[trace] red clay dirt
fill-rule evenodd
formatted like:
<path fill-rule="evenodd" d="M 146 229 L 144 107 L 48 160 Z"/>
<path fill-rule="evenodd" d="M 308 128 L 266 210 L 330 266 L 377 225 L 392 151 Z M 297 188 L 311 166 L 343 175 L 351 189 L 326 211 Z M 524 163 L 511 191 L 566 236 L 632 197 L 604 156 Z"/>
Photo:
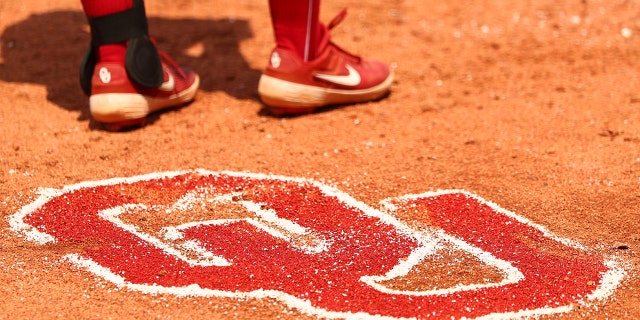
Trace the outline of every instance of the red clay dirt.
<path fill-rule="evenodd" d="M 193 104 L 152 116 L 145 127 L 125 132 L 109 132 L 89 118 L 88 103 L 78 84 L 78 65 L 90 38 L 79 0 L 27 1 L 3 0 L 0 4 L 0 276 L 0 319 L 219 318 L 316 318 L 273 298 L 177 297 L 171 294 L 147 294 L 118 286 L 70 263 L 64 256 L 101 246 L 99 238 L 89 242 L 37 244 L 10 227 L 10 217 L 38 198 L 38 191 L 91 181 L 169 171 L 198 169 L 271 174 L 321 181 L 376 209 L 384 199 L 445 189 L 466 190 L 540 226 L 556 236 L 576 241 L 589 248 L 588 256 L 615 258 L 625 270 L 624 277 L 607 298 L 576 305 L 569 311 L 540 316 L 545 319 L 640 319 L 640 279 L 638 275 L 640 234 L 640 2 L 619 0 L 525 1 L 484 0 L 478 1 L 323 1 L 321 20 L 328 21 L 345 6 L 350 14 L 333 32 L 334 42 L 355 53 L 389 62 L 396 72 L 390 96 L 375 102 L 327 109 L 297 117 L 273 117 L 260 102 L 256 92 L 258 79 L 274 43 L 266 1 L 239 0 L 235 1 L 147 0 L 150 28 L 160 47 L 179 62 L 199 72 L 203 84 Z M 389 286 L 402 287 L 413 279 L 425 279 L 440 287 L 483 280 L 499 281 L 495 271 L 461 252 L 454 252 L 419 267 L 403 281 Z M 402 223 L 417 229 L 437 225 L 435 218 L 408 209 L 392 213 Z M 564 255 L 562 245 L 537 248 L 553 255 Z"/>

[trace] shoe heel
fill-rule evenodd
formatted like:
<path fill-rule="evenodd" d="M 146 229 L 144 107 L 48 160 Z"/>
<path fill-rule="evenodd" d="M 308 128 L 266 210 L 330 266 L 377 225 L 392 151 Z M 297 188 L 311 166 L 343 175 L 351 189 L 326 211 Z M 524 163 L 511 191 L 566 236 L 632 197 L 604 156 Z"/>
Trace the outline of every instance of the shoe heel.
<path fill-rule="evenodd" d="M 93 117 L 96 121 L 104 123 L 110 123 L 127 122 L 132 120 L 143 119 L 149 114 L 150 110 L 148 102 L 142 95 L 138 94 L 110 93 L 105 94 L 98 94 L 90 96 L 90 110 Z"/>
<path fill-rule="evenodd" d="M 309 112 L 318 107 L 327 104 L 326 91 L 321 88 L 289 82 L 263 74 L 260 79 L 258 88 L 258 92 L 263 102 L 273 110 L 294 110 L 300 113 Z"/>

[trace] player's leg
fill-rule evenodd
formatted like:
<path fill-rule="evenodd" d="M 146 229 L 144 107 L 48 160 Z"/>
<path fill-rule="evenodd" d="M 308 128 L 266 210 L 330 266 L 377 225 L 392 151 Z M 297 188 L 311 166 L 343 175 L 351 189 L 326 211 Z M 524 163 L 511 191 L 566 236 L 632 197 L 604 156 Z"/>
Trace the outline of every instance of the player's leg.
<path fill-rule="evenodd" d="M 147 21 L 143 0 L 82 0 L 83 7 L 88 19 L 91 30 L 91 45 L 84 58 L 81 68 L 80 80 L 85 93 L 90 96 L 90 111 L 96 121 L 109 124 L 116 129 L 123 127 L 142 124 L 149 113 L 163 109 L 178 106 L 193 99 L 198 89 L 199 79 L 194 72 L 179 67 L 168 57 L 156 48 L 154 41 L 149 37 Z"/>
<path fill-rule="evenodd" d="M 276 41 L 276 46 L 271 55 L 269 63 L 261 77 L 258 90 L 262 100 L 274 113 L 281 114 L 307 113 L 321 106 L 362 102 L 381 98 L 387 93 L 393 80 L 393 75 L 387 64 L 378 61 L 362 59 L 340 48 L 330 40 L 330 29 L 336 26 L 347 15 L 345 10 L 326 26 L 319 21 L 320 0 L 270 0 L 269 4 Z"/>
<path fill-rule="evenodd" d="M 270 11 L 275 37 L 276 47 L 295 53 L 305 61 L 314 60 L 316 54 L 318 42 L 321 36 L 322 27 L 319 22 L 320 0 L 306 0 L 290 1 L 286 1 L 269 1 Z"/>

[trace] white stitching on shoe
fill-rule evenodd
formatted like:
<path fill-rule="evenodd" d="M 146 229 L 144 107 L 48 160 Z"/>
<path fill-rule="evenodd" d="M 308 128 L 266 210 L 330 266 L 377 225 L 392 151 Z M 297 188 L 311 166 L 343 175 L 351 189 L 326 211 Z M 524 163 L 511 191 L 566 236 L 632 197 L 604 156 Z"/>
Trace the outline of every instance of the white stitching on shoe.
<path fill-rule="evenodd" d="M 160 87 L 158 89 L 162 91 L 171 92 L 175 89 L 175 80 L 171 72 L 167 72 L 168 76 L 168 80 L 162 83 Z"/>
<path fill-rule="evenodd" d="M 273 52 L 271 56 L 270 63 L 271 61 L 271 66 L 276 69 L 279 68 L 282 60 L 280 56 L 277 52 Z"/>
<path fill-rule="evenodd" d="M 349 72 L 348 75 L 342 75 L 320 74 L 316 74 L 315 77 L 319 78 L 326 81 L 345 86 L 358 86 L 361 82 L 361 77 L 359 73 L 350 65 L 346 64 L 345 66 Z"/>
<path fill-rule="evenodd" d="M 102 67 L 99 71 L 99 77 L 102 82 L 106 84 L 111 82 L 111 74 L 107 68 L 106 67 Z"/>

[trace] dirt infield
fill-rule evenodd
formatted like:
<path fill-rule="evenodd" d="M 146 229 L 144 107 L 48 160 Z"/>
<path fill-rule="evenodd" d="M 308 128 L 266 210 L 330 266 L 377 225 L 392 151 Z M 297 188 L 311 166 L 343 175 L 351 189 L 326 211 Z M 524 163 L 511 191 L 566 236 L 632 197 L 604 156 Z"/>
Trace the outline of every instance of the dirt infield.
<path fill-rule="evenodd" d="M 209 319 L 408 317 L 539 317 L 547 319 L 639 319 L 640 172 L 640 1 L 521 1 L 489 0 L 475 1 L 323 1 L 323 22 L 348 6 L 349 16 L 333 33 L 335 41 L 350 51 L 392 63 L 397 77 L 390 96 L 378 102 L 328 109 L 300 117 L 276 118 L 263 109 L 256 93 L 257 83 L 273 44 L 267 1 L 146 0 L 151 32 L 163 50 L 201 75 L 202 88 L 191 105 L 152 116 L 148 126 L 127 132 L 109 133 L 91 120 L 77 77 L 79 61 L 90 38 L 79 0 L 0 1 L 0 282 L 0 319 L 204 318 Z M 238 264 L 244 258 L 245 268 L 211 277 L 208 270 Z M 183 236 L 201 240 L 183 251 L 176 249 Z M 263 282 L 238 280 L 260 274 L 240 274 L 253 268 L 262 272 Z"/>

